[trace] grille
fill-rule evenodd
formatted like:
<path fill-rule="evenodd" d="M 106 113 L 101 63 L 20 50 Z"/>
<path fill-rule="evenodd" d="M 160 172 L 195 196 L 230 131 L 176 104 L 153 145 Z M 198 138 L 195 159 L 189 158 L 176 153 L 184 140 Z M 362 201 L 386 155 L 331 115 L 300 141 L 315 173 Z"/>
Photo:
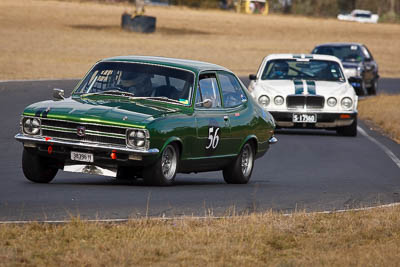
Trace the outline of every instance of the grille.
<path fill-rule="evenodd" d="M 299 95 L 301 96 L 293 95 L 291 96 L 287 96 L 286 102 L 288 108 L 301 108 L 316 109 L 320 109 L 324 107 L 324 103 L 325 101 L 324 97 L 320 96 L 307 96 Z"/>
<path fill-rule="evenodd" d="M 126 137 L 125 139 L 126 128 L 106 126 L 90 124 L 54 120 L 42 119 L 41 123 L 42 133 L 43 136 L 76 141 L 98 143 L 118 145 L 126 145 Z M 76 128 L 80 126 L 85 127 L 85 136 L 78 136 Z"/>

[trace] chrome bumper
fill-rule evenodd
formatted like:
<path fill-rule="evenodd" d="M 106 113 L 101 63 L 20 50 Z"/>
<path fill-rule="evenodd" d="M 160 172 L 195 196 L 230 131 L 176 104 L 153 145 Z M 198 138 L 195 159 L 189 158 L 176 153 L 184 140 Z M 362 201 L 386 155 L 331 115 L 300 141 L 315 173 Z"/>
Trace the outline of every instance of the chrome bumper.
<path fill-rule="evenodd" d="M 77 141 L 67 140 L 54 139 L 54 138 L 49 139 L 39 136 L 28 136 L 20 133 L 15 135 L 15 139 L 25 144 L 23 145 L 29 147 L 35 146 L 35 144 L 39 144 L 56 145 L 66 146 L 75 148 L 90 149 L 108 151 L 113 151 L 117 152 L 130 153 L 144 155 L 154 155 L 159 153 L 158 149 L 154 148 L 147 150 L 141 150 L 133 149 L 126 147 L 109 145 L 105 144 L 85 143 Z"/>
<path fill-rule="evenodd" d="M 314 124 L 316 128 L 333 128 L 347 126 L 351 125 L 354 121 L 354 119 L 349 119 L 351 120 L 336 120 L 333 122 L 318 122 Z M 277 121 L 276 120 L 276 125 L 280 127 L 293 127 L 295 124 L 293 122 Z"/>

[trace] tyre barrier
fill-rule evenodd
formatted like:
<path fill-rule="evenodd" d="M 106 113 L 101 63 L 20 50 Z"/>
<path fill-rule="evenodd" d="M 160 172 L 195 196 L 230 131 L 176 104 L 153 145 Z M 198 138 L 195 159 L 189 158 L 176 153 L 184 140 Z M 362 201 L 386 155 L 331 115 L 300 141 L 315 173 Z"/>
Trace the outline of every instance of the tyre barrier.
<path fill-rule="evenodd" d="M 129 31 L 132 31 L 142 33 L 151 33 L 155 32 L 156 28 L 156 18 L 152 16 L 150 16 L 138 15 L 132 18 L 131 14 L 125 13 L 121 15 L 121 25 L 122 29 Z"/>

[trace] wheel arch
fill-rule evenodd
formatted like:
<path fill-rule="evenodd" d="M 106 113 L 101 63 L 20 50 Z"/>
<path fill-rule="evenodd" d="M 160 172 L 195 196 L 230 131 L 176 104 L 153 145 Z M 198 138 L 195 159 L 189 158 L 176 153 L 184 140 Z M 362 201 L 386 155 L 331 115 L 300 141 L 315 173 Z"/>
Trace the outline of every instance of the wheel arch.
<path fill-rule="evenodd" d="M 237 153 L 239 154 L 243 147 L 247 142 L 250 142 L 253 146 L 255 155 L 256 154 L 258 153 L 258 139 L 256 135 L 250 135 L 246 137 L 242 142 Z"/>
<path fill-rule="evenodd" d="M 160 151 L 160 155 L 161 155 L 165 148 L 170 144 L 176 144 L 178 148 L 179 152 L 179 159 L 182 155 L 183 147 L 183 142 L 179 137 L 173 136 L 168 138 L 162 147 Z"/>

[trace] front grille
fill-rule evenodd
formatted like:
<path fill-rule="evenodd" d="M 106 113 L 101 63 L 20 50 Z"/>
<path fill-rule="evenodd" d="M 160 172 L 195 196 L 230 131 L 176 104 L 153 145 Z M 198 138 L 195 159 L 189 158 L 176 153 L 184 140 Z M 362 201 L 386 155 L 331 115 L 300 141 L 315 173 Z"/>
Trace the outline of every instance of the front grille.
<path fill-rule="evenodd" d="M 119 145 L 123 146 L 126 145 L 126 128 L 100 125 L 85 123 L 80 123 L 65 121 L 46 119 L 42 119 L 41 122 L 42 136 L 75 141 L 106 144 Z M 83 136 L 79 136 L 77 131 L 78 127 L 85 127 L 85 133 Z"/>
<path fill-rule="evenodd" d="M 297 108 L 316 109 L 320 109 L 324 107 L 324 104 L 325 100 L 323 96 L 305 95 L 291 95 L 286 97 L 287 108 Z"/>

